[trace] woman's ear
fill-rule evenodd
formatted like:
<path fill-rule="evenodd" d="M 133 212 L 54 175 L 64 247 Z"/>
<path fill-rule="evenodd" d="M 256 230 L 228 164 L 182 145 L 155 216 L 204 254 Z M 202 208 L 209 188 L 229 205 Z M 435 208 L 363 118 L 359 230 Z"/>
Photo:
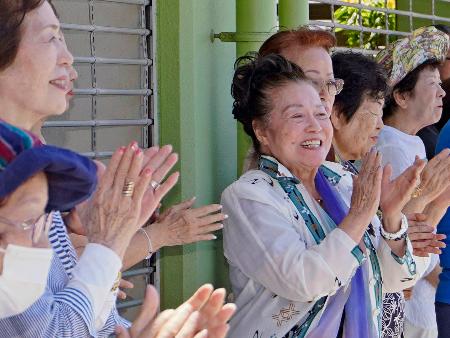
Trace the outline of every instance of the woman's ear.
<path fill-rule="evenodd" d="M 344 114 L 341 114 L 336 106 L 333 106 L 330 118 L 334 129 L 336 130 L 340 130 L 346 123 Z"/>
<path fill-rule="evenodd" d="M 259 143 L 264 146 L 268 145 L 268 141 L 265 128 L 264 127 L 262 122 L 261 121 L 253 120 L 252 123 L 252 127 L 257 139 L 258 139 Z"/>
<path fill-rule="evenodd" d="M 398 106 L 403 109 L 406 109 L 408 105 L 408 100 L 410 96 L 411 95 L 407 92 L 401 93 L 397 90 L 394 90 L 392 94 L 395 101 Z"/>

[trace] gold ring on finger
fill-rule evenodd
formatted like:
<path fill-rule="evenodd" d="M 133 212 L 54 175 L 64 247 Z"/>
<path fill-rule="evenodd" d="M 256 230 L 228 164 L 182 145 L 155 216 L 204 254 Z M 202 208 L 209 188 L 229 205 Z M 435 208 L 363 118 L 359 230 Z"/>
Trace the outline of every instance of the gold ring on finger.
<path fill-rule="evenodd" d="M 416 198 L 420 196 L 421 196 L 422 192 L 422 187 L 421 189 L 420 183 L 415 189 L 411 196 L 412 198 Z"/>
<path fill-rule="evenodd" d="M 132 197 L 134 191 L 135 183 L 136 182 L 130 181 L 128 182 L 126 182 L 123 188 L 122 193 L 125 197 Z"/>

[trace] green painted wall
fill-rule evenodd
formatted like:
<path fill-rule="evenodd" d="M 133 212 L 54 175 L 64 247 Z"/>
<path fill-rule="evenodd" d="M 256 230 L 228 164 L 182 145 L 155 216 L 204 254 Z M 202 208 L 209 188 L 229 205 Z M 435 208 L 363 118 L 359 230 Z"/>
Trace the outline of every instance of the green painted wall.
<path fill-rule="evenodd" d="M 164 205 L 170 205 L 193 196 L 197 196 L 197 206 L 219 202 L 221 191 L 236 178 L 236 124 L 232 117 L 230 88 L 236 51 L 233 43 L 210 42 L 211 29 L 216 32 L 227 31 L 235 31 L 235 2 L 231 0 L 222 1 L 214 0 L 156 0 L 157 34 L 158 112 L 160 140 L 161 144 L 173 144 L 180 157 L 178 168 L 181 172 L 181 181 L 165 200 Z M 203 283 L 212 282 L 217 286 L 225 285 L 227 277 L 222 251 L 221 238 L 215 241 L 162 250 L 160 262 L 161 270 L 161 290 L 162 308 L 175 307 L 188 297 Z"/>

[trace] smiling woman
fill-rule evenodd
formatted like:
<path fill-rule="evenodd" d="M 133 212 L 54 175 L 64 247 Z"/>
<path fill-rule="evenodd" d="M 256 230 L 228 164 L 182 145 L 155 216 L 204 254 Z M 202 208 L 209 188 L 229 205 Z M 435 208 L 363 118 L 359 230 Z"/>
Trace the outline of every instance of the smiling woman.
<path fill-rule="evenodd" d="M 59 211 L 70 211 L 65 208 L 56 207 L 48 236 L 56 257 L 52 262 L 46 292 L 27 310 L 19 314 L 0 320 L 0 329 L 2 335 L 14 337 L 82 337 L 91 336 L 108 337 L 118 324 L 129 326 L 118 314 L 115 305 L 120 270 L 125 252 L 132 238 L 143 224 L 138 221 L 145 192 L 145 213 L 153 214 L 160 200 L 177 181 L 178 173 L 164 182 L 165 177 L 177 160 L 177 156 L 172 153 L 172 148 L 153 149 L 152 158 L 147 158 L 133 141 L 129 146 L 116 150 L 104 175 L 102 192 L 98 190 L 91 200 L 95 207 L 90 209 L 84 223 L 89 243 L 82 255 L 78 257 L 69 238 L 66 227 Z M 72 85 L 70 80 L 76 78 L 76 72 L 72 69 L 73 57 L 68 50 L 60 29 L 60 23 L 49 1 L 0 0 L 0 106 L 0 119 L 28 131 L 40 128 L 42 121 L 50 116 L 62 114 L 65 110 Z M 156 190 L 148 189 L 151 178 L 159 180 L 160 188 Z M 22 162 L 16 169 L 16 175 L 21 173 L 31 164 Z M 71 194 L 83 191 L 85 186 L 68 186 Z M 116 183 L 112 187 L 111 175 Z M 110 195 L 107 199 L 102 197 L 105 193 Z"/>
<path fill-rule="evenodd" d="M 410 36 L 395 41 L 377 55 L 378 62 L 383 66 L 388 74 L 391 92 L 386 99 L 383 118 L 386 125 L 381 131 L 376 147 L 383 155 L 383 162 L 392 164 L 393 177 L 397 177 L 418 158 L 426 159 L 424 143 L 416 134 L 421 129 L 438 121 L 441 117 L 444 92 L 442 88 L 438 67 L 445 59 L 449 48 L 449 36 L 433 27 L 426 27 L 415 30 Z M 402 311 L 405 301 L 402 293 L 388 294 L 384 298 L 383 337 L 401 337 L 403 333 L 403 322 L 405 322 L 405 336 L 414 337 L 437 336 L 436 320 L 434 308 L 435 288 L 429 284 L 428 279 L 439 273 L 439 258 L 434 254 L 429 268 L 415 287 L 411 301 L 406 302 L 404 315 Z M 405 207 L 404 212 L 413 213 L 424 213 L 428 215 L 427 222 L 435 226 L 450 204 L 447 195 L 450 188 L 450 163 L 449 150 L 445 149 L 428 162 L 422 173 L 420 184 Z M 441 216 L 432 217 L 433 214 Z"/>
<path fill-rule="evenodd" d="M 237 61 L 232 86 L 233 114 L 252 138 L 254 147 L 261 154 L 258 169 L 248 171 L 222 193 L 222 204 L 229 217 L 224 228 L 224 253 L 230 265 L 230 278 L 238 310 L 230 325 L 230 337 L 305 337 L 347 337 L 344 332 L 353 332 L 355 337 L 375 338 L 380 336 L 381 318 L 381 300 L 383 292 L 400 289 L 405 285 L 413 285 L 417 277 L 427 264 L 427 259 L 413 258 L 406 232 L 406 222 L 400 211 L 413 188 L 421 168 L 412 168 L 410 179 L 395 187 L 382 176 L 381 158 L 376 151 L 365 156 L 359 177 L 352 180 L 351 174 L 338 164 L 325 161 L 332 142 L 332 128 L 329 111 L 325 108 L 313 83 L 298 66 L 279 55 L 270 54 L 263 57 L 243 57 Z M 381 200 L 384 215 L 382 223 L 375 215 Z M 381 188 L 390 196 L 381 195 Z M 386 238 L 380 237 L 380 229 Z"/>
<path fill-rule="evenodd" d="M 283 30 L 278 32 L 273 35 L 263 43 L 259 51 L 260 56 L 266 56 L 270 54 L 277 54 L 281 55 L 301 68 L 308 79 L 313 86 L 318 92 L 321 100 L 327 112 L 331 112 L 335 97 L 342 89 L 343 85 L 343 81 L 334 77 L 333 69 L 330 54 L 330 49 L 336 45 L 336 38 L 329 32 L 318 28 L 300 27 L 301 28 L 290 30 Z M 258 153 L 251 149 L 244 168 L 256 168 Z"/>
<path fill-rule="evenodd" d="M 41 120 L 50 114 L 55 115 L 63 114 L 67 107 L 66 95 L 71 89 L 70 74 L 73 62 L 73 57 L 68 50 L 60 29 L 60 25 L 54 10 L 48 1 L 0 1 L 0 27 L 2 46 L 0 50 L 0 94 L 1 118 L 15 125 L 19 125 L 30 130 Z"/>

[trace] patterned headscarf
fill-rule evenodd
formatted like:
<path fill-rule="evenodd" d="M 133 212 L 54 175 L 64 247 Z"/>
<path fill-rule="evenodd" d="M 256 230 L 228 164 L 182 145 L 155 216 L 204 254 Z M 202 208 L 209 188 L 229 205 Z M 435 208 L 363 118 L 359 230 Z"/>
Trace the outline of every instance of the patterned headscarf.
<path fill-rule="evenodd" d="M 409 73 L 419 66 L 429 60 L 435 60 L 439 62 L 444 62 L 450 44 L 448 35 L 438 30 L 434 26 L 423 27 L 416 30 L 408 37 L 397 40 L 389 45 L 377 54 L 376 58 L 379 63 L 385 67 L 389 77 L 389 84 L 392 88 L 399 83 Z"/>

